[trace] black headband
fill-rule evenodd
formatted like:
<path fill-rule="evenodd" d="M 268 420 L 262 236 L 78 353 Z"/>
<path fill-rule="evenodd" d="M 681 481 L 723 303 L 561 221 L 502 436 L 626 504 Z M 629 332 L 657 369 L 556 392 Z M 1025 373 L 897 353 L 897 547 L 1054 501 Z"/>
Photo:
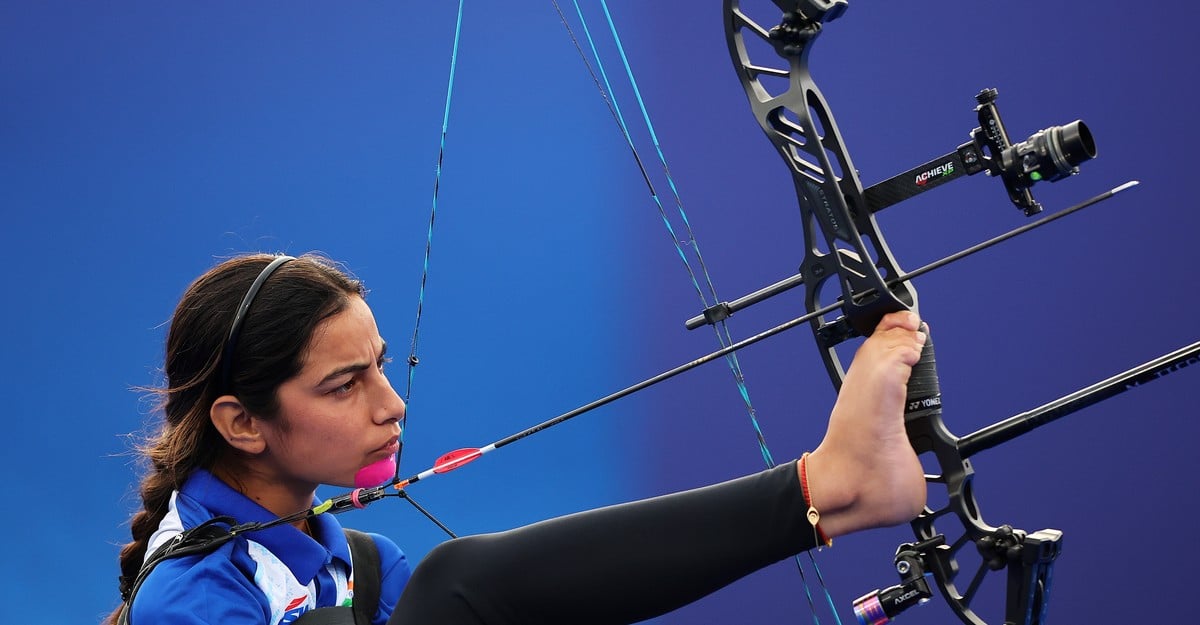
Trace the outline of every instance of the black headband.
<path fill-rule="evenodd" d="M 285 263 L 296 258 L 282 255 L 274 258 L 262 271 L 249 288 L 236 312 L 221 358 L 221 381 L 220 392 L 227 394 L 231 389 L 232 362 L 244 319 L 258 292 L 264 283 L 276 269 Z"/>

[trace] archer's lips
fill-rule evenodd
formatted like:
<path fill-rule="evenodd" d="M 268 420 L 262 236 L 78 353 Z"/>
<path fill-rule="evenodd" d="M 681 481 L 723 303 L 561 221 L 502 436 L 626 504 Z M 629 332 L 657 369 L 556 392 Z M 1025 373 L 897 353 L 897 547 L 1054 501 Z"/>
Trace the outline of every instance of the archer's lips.
<path fill-rule="evenodd" d="M 400 447 L 398 436 L 390 438 L 384 445 L 382 445 L 371 452 L 372 454 L 379 453 L 394 454 L 398 452 Z"/>

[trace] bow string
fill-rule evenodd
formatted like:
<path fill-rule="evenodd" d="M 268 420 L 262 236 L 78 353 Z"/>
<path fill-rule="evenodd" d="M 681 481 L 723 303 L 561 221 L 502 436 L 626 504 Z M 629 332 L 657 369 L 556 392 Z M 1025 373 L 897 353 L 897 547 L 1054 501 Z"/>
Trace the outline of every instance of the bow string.
<path fill-rule="evenodd" d="M 600 0 L 600 6 L 619 57 L 630 89 L 637 103 L 645 129 L 657 156 L 675 207 L 675 220 L 667 211 L 633 138 L 583 10 L 577 0 L 572 0 L 579 26 L 590 52 L 585 52 L 569 20 L 556 0 L 551 0 L 597 89 L 609 110 L 640 172 L 675 249 L 702 305 L 706 308 L 716 305 L 720 300 L 669 165 L 619 33 L 607 0 Z M 730 349 L 724 357 L 743 403 L 762 458 L 768 469 L 777 465 L 768 444 L 751 397 L 736 351 Z M 812 551 L 805 554 L 835 621 L 842 623 Z M 725 318 L 710 323 L 722 350 L 728 350 L 735 343 Z M 794 560 L 815 623 L 819 623 L 816 606 L 801 557 L 797 555 Z"/>

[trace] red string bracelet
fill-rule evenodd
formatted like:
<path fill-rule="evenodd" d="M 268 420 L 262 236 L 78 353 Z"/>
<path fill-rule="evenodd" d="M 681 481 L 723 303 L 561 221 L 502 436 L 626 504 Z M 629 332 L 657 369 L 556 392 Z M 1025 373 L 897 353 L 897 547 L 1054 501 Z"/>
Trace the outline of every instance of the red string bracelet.
<path fill-rule="evenodd" d="M 801 457 L 799 463 L 799 471 L 803 497 L 805 501 L 809 506 L 806 514 L 808 519 L 814 530 L 814 535 L 817 545 L 832 546 L 832 540 L 826 536 L 819 526 L 820 514 L 816 508 L 812 500 L 808 484 L 806 462 L 809 452 L 805 452 Z"/>

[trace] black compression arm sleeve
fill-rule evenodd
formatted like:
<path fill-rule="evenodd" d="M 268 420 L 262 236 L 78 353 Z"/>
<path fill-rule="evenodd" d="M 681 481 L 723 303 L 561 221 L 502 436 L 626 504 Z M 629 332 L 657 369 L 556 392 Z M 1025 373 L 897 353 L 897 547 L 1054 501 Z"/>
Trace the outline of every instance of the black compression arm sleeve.
<path fill-rule="evenodd" d="M 635 623 L 683 606 L 767 565 L 815 546 L 815 539 L 793 462 L 755 475 L 691 491 L 574 514 L 501 533 L 455 539 L 437 547 L 419 564 L 395 609 L 389 625 L 590 625 Z"/>

